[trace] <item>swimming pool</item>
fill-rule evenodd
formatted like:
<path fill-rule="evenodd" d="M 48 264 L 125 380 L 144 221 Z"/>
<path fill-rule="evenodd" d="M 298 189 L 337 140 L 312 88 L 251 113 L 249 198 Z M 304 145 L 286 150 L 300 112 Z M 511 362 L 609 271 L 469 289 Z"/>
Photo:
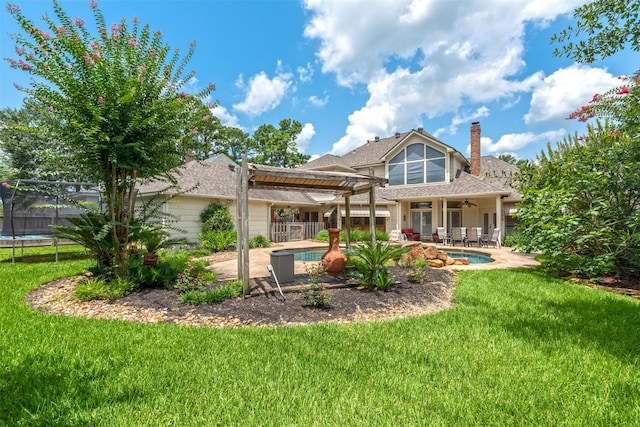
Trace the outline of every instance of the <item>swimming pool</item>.
<path fill-rule="evenodd" d="M 452 258 L 466 258 L 469 260 L 469 264 L 477 264 L 490 263 L 494 261 L 490 254 L 482 252 L 455 250 L 447 250 L 446 253 Z M 315 262 L 320 260 L 322 256 L 327 250 L 322 248 L 311 248 L 309 249 L 297 249 L 287 250 L 287 252 L 294 254 L 294 261 Z"/>
<path fill-rule="evenodd" d="M 286 250 L 286 252 L 293 253 L 295 262 L 296 261 L 311 262 L 315 262 L 320 260 L 323 254 L 327 252 L 327 249 L 321 248 L 312 248 L 310 249 L 296 249 Z"/>
<path fill-rule="evenodd" d="M 479 264 L 490 263 L 494 261 L 490 254 L 482 252 L 473 252 L 461 250 L 459 251 L 450 250 L 446 250 L 447 255 L 452 258 L 467 258 L 470 264 Z"/>

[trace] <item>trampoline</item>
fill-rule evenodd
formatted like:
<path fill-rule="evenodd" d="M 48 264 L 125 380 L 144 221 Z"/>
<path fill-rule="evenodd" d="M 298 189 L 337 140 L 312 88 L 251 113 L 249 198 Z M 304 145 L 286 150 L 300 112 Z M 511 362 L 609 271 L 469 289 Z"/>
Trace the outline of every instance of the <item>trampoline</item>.
<path fill-rule="evenodd" d="M 55 260 L 58 261 L 58 240 L 52 225 L 60 225 L 69 224 L 66 218 L 77 217 L 86 210 L 87 204 L 94 204 L 96 208 L 101 208 L 101 201 L 99 192 L 95 190 L 95 184 L 44 181 L 34 180 L 0 180 L 0 195 L 2 199 L 3 211 L 2 230 L 0 234 L 0 247 L 12 247 L 12 263 L 15 263 L 15 253 L 16 247 L 20 247 L 23 254 L 24 246 L 38 246 L 55 245 Z"/>

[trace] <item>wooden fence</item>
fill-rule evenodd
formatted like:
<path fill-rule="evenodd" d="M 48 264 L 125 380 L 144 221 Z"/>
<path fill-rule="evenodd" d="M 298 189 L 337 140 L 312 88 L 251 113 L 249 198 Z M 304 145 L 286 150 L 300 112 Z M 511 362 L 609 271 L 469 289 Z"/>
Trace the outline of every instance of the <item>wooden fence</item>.
<path fill-rule="evenodd" d="M 317 233 L 325 228 L 325 224 L 322 222 L 275 222 L 270 224 L 270 241 L 276 243 L 292 241 L 304 240 L 313 238 Z"/>

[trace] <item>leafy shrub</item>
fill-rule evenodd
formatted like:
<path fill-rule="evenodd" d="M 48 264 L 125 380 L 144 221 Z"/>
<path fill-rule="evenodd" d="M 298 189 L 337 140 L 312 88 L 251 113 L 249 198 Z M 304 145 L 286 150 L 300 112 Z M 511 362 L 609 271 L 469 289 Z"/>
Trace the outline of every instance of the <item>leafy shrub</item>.
<path fill-rule="evenodd" d="M 409 266 L 410 270 L 408 274 L 409 281 L 415 283 L 423 283 L 425 280 L 428 273 L 429 267 L 427 262 L 423 259 L 418 259 Z"/>
<path fill-rule="evenodd" d="M 200 215 L 201 228 L 202 232 L 206 233 L 211 231 L 216 232 L 224 232 L 233 230 L 234 227 L 232 218 L 227 207 L 227 206 L 214 202 L 209 204 L 209 206 L 202 211 Z"/>
<path fill-rule="evenodd" d="M 510 234 L 506 235 L 502 244 L 502 246 L 509 247 L 514 247 L 518 245 L 521 239 L 521 235 L 518 233 L 514 233 L 516 234 Z"/>
<path fill-rule="evenodd" d="M 370 241 L 370 232 L 358 229 L 352 229 L 350 233 L 350 242 L 361 242 Z M 314 239 L 327 242 L 329 241 L 329 234 L 327 230 L 322 230 L 314 236 Z M 382 231 L 376 230 L 376 241 L 388 241 L 389 237 L 388 233 Z M 339 240 L 344 242 L 346 234 L 345 230 L 341 230 L 339 236 Z"/>
<path fill-rule="evenodd" d="M 306 302 L 310 305 L 317 308 L 325 307 L 329 303 L 332 296 L 331 292 L 327 291 L 326 286 L 323 284 L 314 283 L 312 282 L 309 287 L 303 291 L 303 297 Z"/>
<path fill-rule="evenodd" d="M 226 299 L 242 295 L 243 289 L 242 281 L 233 281 L 209 290 L 193 290 L 183 293 L 181 297 L 181 302 L 187 304 L 208 304 L 220 302 Z"/>
<path fill-rule="evenodd" d="M 183 272 L 178 274 L 178 277 L 173 286 L 174 289 L 177 289 L 183 292 L 196 291 L 203 291 L 208 284 L 217 282 L 217 277 L 214 272 L 206 268 L 209 264 L 209 262 L 205 260 L 192 258 L 187 262 L 187 266 Z"/>
<path fill-rule="evenodd" d="M 200 247 L 214 252 L 218 252 L 227 250 L 237 242 L 237 233 L 233 230 L 229 230 L 227 231 L 216 231 L 200 232 L 199 237 L 201 242 Z"/>
<path fill-rule="evenodd" d="M 270 246 L 270 242 L 265 236 L 259 235 L 257 235 L 248 240 L 250 241 L 248 242 L 250 250 L 251 249 L 256 248 L 266 248 Z"/>
<path fill-rule="evenodd" d="M 128 258 L 127 278 L 141 287 L 165 287 L 175 280 L 178 274 L 185 269 L 188 258 L 184 258 L 181 262 L 171 262 L 175 257 L 165 259 L 162 252 L 160 255 L 160 260 L 154 265 L 150 266 L 143 263 L 143 256 L 141 252 L 132 253 Z"/>
<path fill-rule="evenodd" d="M 122 278 L 117 278 L 111 281 L 107 281 L 102 278 L 91 277 L 84 280 L 77 285 L 74 292 L 74 296 L 79 300 L 83 301 L 100 300 L 104 299 L 113 300 L 129 294 L 135 289 L 135 285 L 132 281 Z"/>
<path fill-rule="evenodd" d="M 350 263 L 354 265 L 358 276 L 362 280 L 362 285 L 368 288 L 377 288 L 386 290 L 393 285 L 389 272 L 389 265 L 394 265 L 394 260 L 398 260 L 409 249 L 399 246 L 392 246 L 387 243 L 377 242 L 373 246 L 370 241 L 351 246 L 350 250 L 346 251 Z"/>
<path fill-rule="evenodd" d="M 328 230 L 324 229 L 325 230 L 321 230 L 314 236 L 314 240 L 316 240 L 328 242 L 329 240 L 329 234 Z"/>

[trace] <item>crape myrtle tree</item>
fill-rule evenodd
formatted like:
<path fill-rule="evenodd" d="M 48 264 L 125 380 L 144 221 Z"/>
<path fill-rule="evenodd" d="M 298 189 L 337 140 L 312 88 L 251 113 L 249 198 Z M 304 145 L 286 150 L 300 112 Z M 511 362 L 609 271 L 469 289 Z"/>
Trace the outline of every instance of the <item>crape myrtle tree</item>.
<path fill-rule="evenodd" d="M 140 179 L 157 178 L 172 179 L 171 170 L 180 165 L 188 154 L 196 150 L 197 139 L 191 133 L 195 127 L 188 119 L 213 89 L 213 84 L 195 95 L 187 95 L 182 88 L 194 77 L 194 70 L 185 74 L 185 68 L 194 51 L 195 43 L 191 44 L 185 56 L 165 44 L 159 31 L 151 32 L 149 25 L 141 26 L 137 18 L 130 23 L 125 19 L 108 26 L 95 0 L 90 2 L 96 27 L 94 35 L 81 18 L 69 18 L 58 2 L 53 0 L 55 19 L 44 15 L 42 28 L 25 17 L 17 5 L 8 5 L 7 9 L 25 33 L 14 35 L 16 58 L 7 58 L 11 65 L 33 75 L 31 87 L 23 88 L 34 108 L 51 114 L 52 120 L 47 121 L 50 135 L 71 154 L 75 164 L 82 168 L 88 179 L 101 185 L 118 274 L 123 277 L 134 212 L 135 185 Z"/>
<path fill-rule="evenodd" d="M 632 149 L 632 138 L 605 121 L 588 126 L 588 131 L 582 136 L 573 135 L 558 143 L 556 148 L 548 147 L 547 152 L 539 154 L 536 162 L 522 168 L 518 176 L 522 197 L 518 210 L 519 228 L 522 238 L 518 239 L 518 248 L 528 252 L 539 251 L 544 254 L 543 264 L 557 273 L 573 272 L 592 277 L 611 274 L 624 275 L 636 275 L 640 266 L 640 186 L 638 153 Z"/>
<path fill-rule="evenodd" d="M 585 122 L 594 119 L 595 123 L 588 126 L 585 134 L 566 138 L 557 147 L 539 155 L 537 161 L 520 170 L 519 181 L 522 198 L 518 215 L 520 222 L 519 229 L 524 236 L 519 243 L 520 248 L 529 251 L 540 251 L 545 254 L 544 263 L 561 273 L 571 271 L 593 276 L 609 274 L 628 275 L 640 275 L 640 117 L 640 98 L 639 75 L 620 76 L 620 85 L 602 94 L 594 94 L 590 101 L 571 114 L 568 118 Z M 579 62 L 592 62 L 599 58 L 605 58 L 629 46 L 634 50 L 640 50 L 640 1 L 596 0 L 575 9 L 577 24 L 554 36 L 553 40 L 566 44 L 554 54 L 567 56 Z"/>

